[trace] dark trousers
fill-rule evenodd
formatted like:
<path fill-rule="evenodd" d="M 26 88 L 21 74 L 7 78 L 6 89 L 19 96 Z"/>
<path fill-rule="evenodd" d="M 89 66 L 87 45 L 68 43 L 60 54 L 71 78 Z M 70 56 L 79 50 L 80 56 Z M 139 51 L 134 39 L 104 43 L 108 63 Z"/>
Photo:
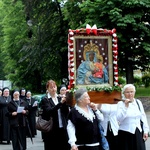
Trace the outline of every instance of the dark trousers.
<path fill-rule="evenodd" d="M 13 150 L 26 150 L 26 128 L 24 127 L 12 127 L 11 130 L 12 144 Z"/>

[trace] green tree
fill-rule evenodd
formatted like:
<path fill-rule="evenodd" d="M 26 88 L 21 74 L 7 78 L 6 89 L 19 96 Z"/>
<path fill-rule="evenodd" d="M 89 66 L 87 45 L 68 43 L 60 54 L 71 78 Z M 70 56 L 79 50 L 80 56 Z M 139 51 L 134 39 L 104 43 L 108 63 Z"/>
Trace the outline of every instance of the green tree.
<path fill-rule="evenodd" d="M 3 60 L 2 49 L 2 43 L 4 42 L 3 39 L 2 25 L 2 22 L 0 21 L 0 30 L 1 28 L 0 33 L 0 46 L 1 44 L 0 49 L 0 80 L 5 80 L 5 74 L 3 68 L 4 68 L 4 64 L 2 60 Z M 6 13 L 2 11 L 1 9 L 3 6 L 3 4 L 1 0 L 0 2 L 0 11 L 1 11 L 0 16 L 0 20 L 2 20 L 4 19 L 2 18 L 6 15 L 3 13 Z"/>
<path fill-rule="evenodd" d="M 143 1 L 135 0 L 125 0 L 127 1 L 119 0 L 88 0 L 84 1 L 68 0 L 66 4 L 64 9 L 65 19 L 69 21 L 70 27 L 73 29 L 85 27 L 87 23 L 88 24 L 92 25 L 96 24 L 98 28 L 111 29 L 116 28 L 118 36 L 119 58 L 119 63 L 120 73 L 124 72 L 124 68 L 126 73 L 127 83 L 134 83 L 133 74 L 133 70 L 139 68 L 145 70 L 149 68 L 150 50 L 149 40 L 150 38 L 150 4 L 149 0 L 141 0 Z M 78 16 L 74 16 L 75 7 L 76 8 Z"/>
<path fill-rule="evenodd" d="M 59 83 L 62 78 L 67 76 L 67 42 L 67 33 L 63 28 L 68 26 L 63 20 L 60 7 L 59 2 L 47 1 L 41 1 L 43 0 L 35 1 L 24 1 L 18 0 L 14 2 L 8 0 L 7 2 L 3 2 L 3 7 L 1 7 L 3 12 L 7 10 L 7 14 L 5 14 L 5 17 L 2 22 L 4 36 L 3 37 L 4 41 L 2 50 L 4 57 L 3 62 L 5 62 L 5 72 L 7 75 L 7 79 L 11 79 L 16 87 L 25 87 L 32 90 L 37 92 L 41 92 L 45 90 L 45 82 L 50 79 L 54 79 Z M 29 27 L 27 26 L 28 20 L 32 21 L 32 26 Z M 62 58 L 64 59 L 62 62 Z"/>
<path fill-rule="evenodd" d="M 1 45 L 0 49 L 1 53 L 0 57 L 2 62 L 0 68 L 0 72 L 3 67 L 3 77 L 5 73 L 7 79 L 11 80 L 16 87 L 24 87 L 36 92 L 40 92 L 45 90 L 45 84 L 47 80 L 52 79 L 56 80 L 60 84 L 62 78 L 68 77 L 67 36 L 69 29 L 85 28 L 86 24 L 92 25 L 96 24 L 98 28 L 104 28 L 111 29 L 116 28 L 118 36 L 119 58 L 120 75 L 126 71 L 127 83 L 133 83 L 133 69 L 140 67 L 144 70 L 148 69 L 149 65 L 150 51 L 149 41 L 150 37 L 150 27 L 149 23 L 150 19 L 150 4 L 149 0 L 125 0 L 127 1 L 119 0 L 85 0 L 87 1 L 79 0 L 70 0 L 66 1 L 56 0 L 12 0 L 0 0 L 0 8 L 1 12 L 0 17 L 0 45 Z M 30 19 L 32 26 L 28 26 L 27 24 Z"/>

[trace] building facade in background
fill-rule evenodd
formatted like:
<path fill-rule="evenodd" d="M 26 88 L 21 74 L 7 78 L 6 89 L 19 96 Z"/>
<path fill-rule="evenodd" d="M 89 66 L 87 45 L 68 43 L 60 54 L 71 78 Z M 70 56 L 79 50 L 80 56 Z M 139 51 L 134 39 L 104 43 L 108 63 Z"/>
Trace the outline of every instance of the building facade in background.
<path fill-rule="evenodd" d="M 12 88 L 12 84 L 11 81 L 7 80 L 0 80 L 0 89 L 4 89 L 2 88 L 7 87 L 10 89 Z"/>

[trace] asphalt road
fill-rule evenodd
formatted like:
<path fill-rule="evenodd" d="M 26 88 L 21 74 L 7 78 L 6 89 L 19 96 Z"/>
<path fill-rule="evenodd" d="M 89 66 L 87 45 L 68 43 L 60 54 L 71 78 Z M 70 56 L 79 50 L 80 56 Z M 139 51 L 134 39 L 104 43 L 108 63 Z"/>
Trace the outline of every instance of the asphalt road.
<path fill-rule="evenodd" d="M 34 139 L 33 137 L 33 145 L 32 143 L 30 139 L 31 138 L 27 138 L 27 150 L 44 150 L 44 146 L 41 136 L 41 132 L 37 131 L 37 135 Z M 10 143 L 9 145 L 5 144 L 0 144 L 0 150 L 12 150 L 12 146 Z"/>
<path fill-rule="evenodd" d="M 34 139 L 33 137 L 33 145 L 32 143 L 30 139 L 31 138 L 27 138 L 27 150 L 44 150 L 44 146 L 41 136 L 41 132 L 37 131 L 37 135 Z M 0 144 L 0 150 L 12 150 L 12 146 L 10 143 L 9 145 L 5 144 Z M 146 150 L 150 150 L 150 136 L 146 142 Z M 146 112 L 147 117 L 149 126 L 150 126 L 150 111 Z"/>

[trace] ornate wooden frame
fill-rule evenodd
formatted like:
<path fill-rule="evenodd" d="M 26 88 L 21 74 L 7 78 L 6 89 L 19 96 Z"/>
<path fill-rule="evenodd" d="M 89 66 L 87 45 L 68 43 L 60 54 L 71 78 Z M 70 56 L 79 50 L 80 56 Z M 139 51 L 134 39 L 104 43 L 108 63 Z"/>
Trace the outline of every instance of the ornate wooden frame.
<path fill-rule="evenodd" d="M 118 85 L 118 66 L 117 61 L 118 53 L 118 49 L 117 40 L 118 42 L 116 31 L 115 29 L 110 30 L 104 29 L 90 28 L 92 29 L 87 28 L 85 29 L 81 28 L 83 29 L 70 30 L 72 29 L 69 30 L 68 37 L 68 76 L 69 82 L 68 89 L 74 88 L 77 87 L 92 87 L 97 86 L 101 87 L 106 86 L 114 86 Z M 105 66 L 108 65 L 108 72 L 109 82 L 107 83 L 102 84 L 98 84 L 86 85 L 88 84 L 78 85 L 76 82 L 76 78 L 77 69 L 80 63 L 86 59 L 86 52 L 87 52 L 92 49 L 96 54 L 101 54 L 101 55 L 103 58 L 103 62 Z M 80 44 L 80 47 L 76 44 L 82 42 L 80 41 L 84 41 L 84 44 Z M 102 48 L 104 48 L 105 52 L 103 52 Z M 100 50 L 101 45 L 103 45 L 101 49 Z M 104 41 L 106 41 L 106 45 L 105 43 Z"/>

